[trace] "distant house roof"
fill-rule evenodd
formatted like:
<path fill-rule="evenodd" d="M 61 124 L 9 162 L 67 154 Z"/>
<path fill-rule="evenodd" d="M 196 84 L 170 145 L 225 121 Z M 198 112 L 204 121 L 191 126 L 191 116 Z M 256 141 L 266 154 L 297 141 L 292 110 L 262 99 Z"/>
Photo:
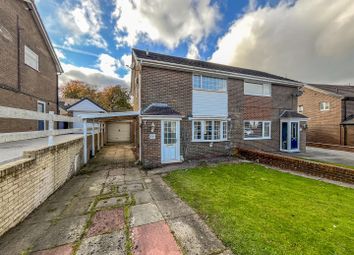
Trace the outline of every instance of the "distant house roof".
<path fill-rule="evenodd" d="M 349 116 L 346 120 L 341 123 L 344 125 L 354 125 L 354 115 L 350 115 L 352 116 Z"/>
<path fill-rule="evenodd" d="M 170 106 L 166 104 L 158 103 L 154 103 L 150 105 L 146 108 L 146 109 L 142 111 L 142 115 L 166 115 L 177 116 L 182 115 L 177 111 L 175 110 Z"/>
<path fill-rule="evenodd" d="M 354 86 L 343 85 L 339 85 L 319 84 L 309 84 L 305 87 L 312 88 L 310 87 L 314 88 L 319 89 L 325 92 L 337 95 L 341 97 L 354 97 Z"/>
<path fill-rule="evenodd" d="M 30 11 L 38 27 L 40 32 L 42 35 L 49 50 L 51 56 L 55 63 L 56 67 L 58 73 L 62 73 L 64 72 L 59 60 L 56 54 L 53 46 L 51 42 L 47 32 L 41 19 L 39 13 L 35 4 L 33 0 L 27 1 L 29 0 L 23 0 L 29 7 L 29 11 Z"/>
<path fill-rule="evenodd" d="M 84 98 L 80 100 L 71 105 L 66 108 L 66 111 L 75 111 L 100 112 L 107 112 L 104 108 L 97 103 L 92 100 L 88 98 Z M 80 104 L 82 104 L 81 108 L 80 105 Z"/>
<path fill-rule="evenodd" d="M 280 116 L 280 118 L 291 118 L 304 119 L 308 119 L 308 117 L 293 110 L 285 110 Z"/>
<path fill-rule="evenodd" d="M 206 69 L 226 72 L 235 74 L 239 74 L 243 75 L 250 76 L 250 80 L 253 77 L 263 78 L 276 80 L 299 85 L 303 84 L 297 81 L 264 72 L 260 71 L 242 68 L 231 66 L 223 65 L 205 61 L 196 60 L 185 58 L 167 55 L 137 49 L 133 49 L 133 52 L 137 58 L 153 61 L 160 62 L 175 64 L 203 69 Z"/>

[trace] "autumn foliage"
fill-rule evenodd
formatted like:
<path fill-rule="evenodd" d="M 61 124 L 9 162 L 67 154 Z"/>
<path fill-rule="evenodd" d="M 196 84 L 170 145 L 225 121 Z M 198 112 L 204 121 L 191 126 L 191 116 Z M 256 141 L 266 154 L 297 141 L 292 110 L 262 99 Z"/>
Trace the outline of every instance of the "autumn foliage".
<path fill-rule="evenodd" d="M 70 81 L 61 88 L 61 94 L 63 98 L 80 99 L 84 98 L 88 98 L 94 101 L 100 105 L 104 108 L 109 111 L 126 111 L 131 109 L 131 106 L 129 102 L 130 98 L 129 94 L 127 90 L 117 85 L 113 86 L 107 87 L 101 90 L 94 89 L 87 84 L 83 82 L 79 81 Z"/>

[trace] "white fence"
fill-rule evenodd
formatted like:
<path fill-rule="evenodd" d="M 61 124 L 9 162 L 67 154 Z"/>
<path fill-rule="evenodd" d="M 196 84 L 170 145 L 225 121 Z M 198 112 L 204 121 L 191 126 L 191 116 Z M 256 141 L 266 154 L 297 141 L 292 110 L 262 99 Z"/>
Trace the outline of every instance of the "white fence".
<path fill-rule="evenodd" d="M 84 150 L 83 155 L 85 165 L 88 161 L 87 156 L 87 139 L 88 133 L 87 120 L 76 117 L 71 117 L 59 115 L 54 114 L 54 112 L 44 113 L 39 112 L 8 107 L 0 106 L 0 118 L 22 119 L 29 120 L 48 121 L 48 130 L 39 131 L 21 132 L 4 133 L 0 133 L 0 144 L 5 143 L 26 140 L 38 138 L 48 137 L 48 146 L 54 145 L 54 136 L 62 135 L 66 134 L 83 133 Z M 91 122 L 95 124 L 90 129 L 90 133 L 92 136 L 92 153 L 95 154 L 95 134 L 99 134 L 98 137 L 98 143 L 99 147 L 103 147 L 103 138 L 104 124 L 96 122 Z M 55 122 L 83 123 L 83 128 L 61 129 L 55 129 Z"/>

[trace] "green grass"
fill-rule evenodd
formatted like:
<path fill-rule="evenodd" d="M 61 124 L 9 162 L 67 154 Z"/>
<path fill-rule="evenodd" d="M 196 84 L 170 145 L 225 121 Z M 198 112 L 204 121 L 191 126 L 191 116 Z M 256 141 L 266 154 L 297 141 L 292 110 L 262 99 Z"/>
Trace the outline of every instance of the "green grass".
<path fill-rule="evenodd" d="M 177 193 L 184 200 L 199 213 L 218 236 L 236 254 L 354 254 L 354 190 L 273 170 L 257 164 L 245 163 L 243 164 L 221 165 L 213 167 L 203 167 L 173 172 L 164 178 Z"/>

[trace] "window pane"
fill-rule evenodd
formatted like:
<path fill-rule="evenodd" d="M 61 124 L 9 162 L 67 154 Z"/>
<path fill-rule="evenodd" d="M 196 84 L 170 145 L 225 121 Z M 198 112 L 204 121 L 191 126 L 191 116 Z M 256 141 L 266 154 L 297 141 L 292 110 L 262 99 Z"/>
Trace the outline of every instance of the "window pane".
<path fill-rule="evenodd" d="M 265 96 L 271 96 L 271 84 L 263 84 L 251 83 L 245 82 L 244 85 L 244 94 L 246 95 Z"/>
<path fill-rule="evenodd" d="M 244 137 L 247 138 L 262 138 L 263 128 L 263 122 L 261 121 L 245 121 L 244 124 Z"/>
<path fill-rule="evenodd" d="M 205 121 L 205 127 L 204 140 L 212 140 L 213 136 L 212 138 L 213 135 L 212 133 L 213 125 L 213 121 Z"/>
<path fill-rule="evenodd" d="M 271 131 L 270 126 L 271 125 L 270 122 L 264 122 L 264 132 L 263 136 L 266 138 L 270 138 L 271 134 L 270 136 Z"/>
<path fill-rule="evenodd" d="M 269 84 L 264 84 L 263 87 L 263 95 L 266 96 L 271 96 L 271 85 Z"/>
<path fill-rule="evenodd" d="M 201 76 L 199 75 L 194 75 L 193 78 L 193 88 L 199 88 L 200 90 L 201 86 Z"/>
<path fill-rule="evenodd" d="M 222 121 L 223 129 L 223 133 L 222 137 L 223 139 L 227 139 L 227 123 L 225 120 L 223 123 Z"/>
<path fill-rule="evenodd" d="M 226 86 L 227 84 L 225 79 L 215 78 L 211 77 L 194 75 L 193 78 L 193 88 L 202 89 L 212 91 L 226 91 Z"/>
<path fill-rule="evenodd" d="M 29 48 L 26 45 L 25 47 L 25 64 L 31 67 L 36 70 L 38 70 L 38 55 Z"/>
<path fill-rule="evenodd" d="M 202 138 L 202 126 L 200 121 L 194 121 L 194 140 L 201 140 Z"/>
<path fill-rule="evenodd" d="M 214 124 L 214 140 L 220 140 L 220 123 L 219 121 L 215 121 Z"/>

